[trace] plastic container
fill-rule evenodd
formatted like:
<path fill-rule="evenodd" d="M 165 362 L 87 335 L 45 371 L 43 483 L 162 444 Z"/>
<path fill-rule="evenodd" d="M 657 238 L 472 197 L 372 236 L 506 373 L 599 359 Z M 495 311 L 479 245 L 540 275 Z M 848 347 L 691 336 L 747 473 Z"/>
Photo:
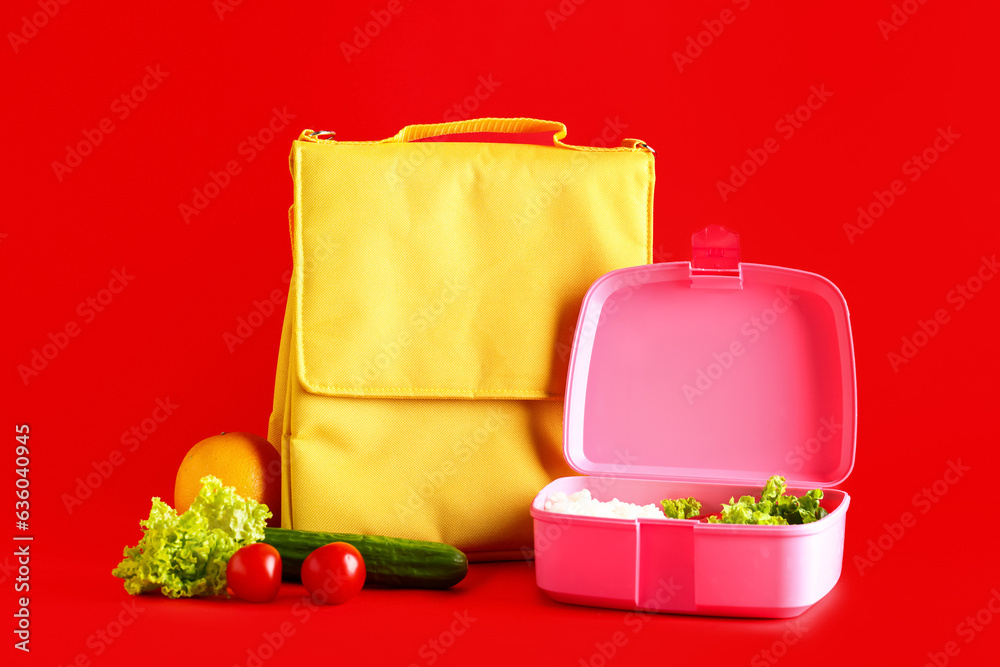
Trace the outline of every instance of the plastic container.
<path fill-rule="evenodd" d="M 841 573 L 848 495 L 832 487 L 846 479 L 854 464 L 856 407 L 854 355 L 847 304 L 838 289 L 822 276 L 793 269 L 739 262 L 739 238 L 720 227 L 711 227 L 693 236 L 694 260 L 626 268 L 604 275 L 589 288 L 579 316 L 565 395 L 564 454 L 571 467 L 587 476 L 559 478 L 542 489 L 532 504 L 537 584 L 555 600 L 594 606 L 691 614 L 781 618 L 797 616 L 832 590 Z M 589 489 L 595 499 L 658 504 L 664 498 L 695 496 L 710 514 L 735 495 L 759 495 L 768 476 L 784 474 L 791 494 L 823 487 L 826 517 L 811 524 L 776 526 L 710 524 L 691 520 L 594 518 L 545 511 L 544 502 L 549 493 Z"/>

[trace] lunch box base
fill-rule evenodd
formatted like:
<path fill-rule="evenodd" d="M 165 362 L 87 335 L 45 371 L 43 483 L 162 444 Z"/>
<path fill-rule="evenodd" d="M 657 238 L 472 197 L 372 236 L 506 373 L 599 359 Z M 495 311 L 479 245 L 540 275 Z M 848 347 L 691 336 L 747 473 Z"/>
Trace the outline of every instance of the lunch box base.
<path fill-rule="evenodd" d="M 669 612 L 681 614 L 715 616 L 719 617 L 780 619 L 797 617 L 814 605 L 810 604 L 796 607 L 778 608 L 774 607 L 770 608 L 719 606 L 709 606 L 701 607 L 689 612 Z M 550 598 L 560 603 L 647 613 L 661 613 L 662 609 L 637 607 L 633 605 L 623 604 L 619 600 L 582 595 L 569 594 L 543 590 Z"/>
<path fill-rule="evenodd" d="M 536 579 L 540 589 L 557 602 L 634 611 L 758 618 L 791 618 L 799 615 L 824 597 L 838 583 L 842 568 L 846 515 L 850 499 L 844 491 L 827 489 L 822 503 L 829 515 L 811 524 L 770 526 L 718 524 L 660 518 L 625 519 L 562 514 L 543 509 L 545 500 L 553 492 L 573 493 L 587 488 L 598 501 L 617 499 L 642 505 L 658 503 L 660 499 L 694 496 L 710 508 L 729 500 L 731 495 L 751 494 L 752 488 L 728 485 L 592 477 L 564 477 L 549 484 L 533 501 Z M 801 489 L 788 490 L 801 495 Z"/>

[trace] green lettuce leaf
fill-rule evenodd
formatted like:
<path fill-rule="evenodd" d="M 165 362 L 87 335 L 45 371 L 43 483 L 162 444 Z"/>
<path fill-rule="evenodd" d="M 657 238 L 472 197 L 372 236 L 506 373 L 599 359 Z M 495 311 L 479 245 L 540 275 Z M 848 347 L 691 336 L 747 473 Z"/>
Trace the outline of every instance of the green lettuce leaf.
<path fill-rule="evenodd" d="M 784 477 L 775 475 L 769 478 L 766 483 L 761 495 L 761 502 L 768 501 L 772 504 L 776 503 L 781 496 L 785 493 L 786 485 L 786 481 Z"/>
<path fill-rule="evenodd" d="M 772 504 L 768 501 L 757 503 L 753 496 L 742 496 L 738 502 L 732 497 L 729 504 L 723 503 L 722 510 L 718 516 L 713 515 L 707 519 L 711 523 L 770 525 L 783 525 L 788 522 L 781 516 L 775 516 L 771 514 Z"/>
<path fill-rule="evenodd" d="M 700 514 L 701 507 L 701 503 L 692 497 L 684 499 L 665 499 L 661 501 L 664 513 L 668 518 L 677 519 L 690 519 Z"/>
<path fill-rule="evenodd" d="M 263 539 L 266 522 L 272 515 L 266 505 L 239 496 L 233 487 L 224 487 L 218 478 L 207 476 L 201 479 L 202 489 L 189 509 L 179 517 L 176 511 L 157 497 L 153 498 L 149 518 L 139 522 L 145 534 L 136 546 L 123 549 L 124 558 L 111 574 L 124 580 L 125 589 L 130 595 L 159 590 L 170 598 L 219 595 L 226 593 L 226 568 L 229 558 L 241 547 Z"/>
<path fill-rule="evenodd" d="M 752 496 L 742 496 L 737 502 L 733 497 L 728 504 L 724 503 L 721 513 L 708 517 L 710 523 L 769 525 L 801 524 L 813 522 L 825 517 L 828 513 L 818 505 L 823 496 L 822 489 L 814 489 L 800 497 L 786 494 L 786 481 L 784 477 L 775 475 L 768 479 L 761 494 L 760 503 Z"/>

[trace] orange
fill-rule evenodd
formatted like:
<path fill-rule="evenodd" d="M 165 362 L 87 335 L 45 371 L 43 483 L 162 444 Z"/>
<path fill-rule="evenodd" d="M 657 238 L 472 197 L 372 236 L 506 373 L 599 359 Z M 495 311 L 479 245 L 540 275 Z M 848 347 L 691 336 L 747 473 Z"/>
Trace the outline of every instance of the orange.
<path fill-rule="evenodd" d="M 201 440 L 187 452 L 177 472 L 174 495 L 174 507 L 179 514 L 187 510 L 201 489 L 200 479 L 206 475 L 214 475 L 226 486 L 233 486 L 239 495 L 266 504 L 274 516 L 267 523 L 271 526 L 280 526 L 281 475 L 280 454 L 267 440 L 254 434 L 238 432 L 224 433 Z"/>

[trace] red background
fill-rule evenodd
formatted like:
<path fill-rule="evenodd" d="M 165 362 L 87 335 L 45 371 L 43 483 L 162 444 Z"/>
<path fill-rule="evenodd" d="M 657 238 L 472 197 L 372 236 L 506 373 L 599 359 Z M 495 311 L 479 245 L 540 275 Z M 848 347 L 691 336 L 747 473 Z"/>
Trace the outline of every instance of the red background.
<path fill-rule="evenodd" d="M 42 664 L 146 662 L 239 665 L 286 621 L 295 631 L 264 664 L 290 664 L 310 657 L 392 664 L 554 663 L 596 665 L 670 659 L 682 664 L 772 664 L 761 651 L 772 650 L 787 664 L 923 663 L 955 641 L 954 665 L 987 664 L 1000 648 L 1000 621 L 968 634 L 957 625 L 983 609 L 1000 580 L 995 522 L 997 315 L 1000 280 L 989 281 L 961 308 L 949 293 L 998 251 L 995 200 L 997 170 L 995 5 L 909 1 L 885 38 L 894 3 L 643 2 L 406 3 L 348 63 L 341 47 L 390 3 L 244 2 L 223 13 L 209 0 L 159 6 L 112 0 L 65 3 L 51 19 L 36 13 L 54 1 L 12 0 L 0 9 L 5 214 L 0 228 L 7 484 L 14 485 L 14 424 L 31 426 L 31 655 L 12 650 L 13 545 L 1 551 L 5 659 Z M 856 468 L 843 487 L 853 496 L 841 582 L 794 626 L 778 621 L 655 616 L 635 632 L 623 613 L 553 604 L 536 589 L 530 564 L 473 565 L 468 579 L 451 592 L 367 591 L 344 607 L 325 609 L 304 621 L 291 611 L 302 590 L 288 585 L 274 605 L 252 606 L 233 601 L 139 599 L 138 616 L 109 645 L 95 633 L 112 630 L 127 596 L 110 573 L 156 494 L 171 498 L 175 468 L 190 445 L 219 430 L 265 433 L 282 318 L 273 315 L 231 354 L 222 337 L 276 288 L 291 265 L 286 212 L 291 199 L 288 144 L 303 128 L 338 130 L 339 139 L 383 139 L 407 124 L 441 122 L 468 98 L 471 116 L 525 116 L 565 121 L 571 143 L 590 144 L 611 121 L 657 149 L 655 244 L 659 261 L 688 259 L 690 233 L 710 222 L 722 222 L 742 234 L 744 259 L 818 272 L 839 285 L 851 308 L 857 356 L 859 425 Z M 71 515 L 60 498 L 121 446 L 120 437 L 166 398 L 179 406 Z M 187 225 L 178 208 L 232 159 L 241 172 Z M 724 202 L 716 184 L 771 136 L 780 148 Z M 843 228 L 898 178 L 905 190 L 853 244 Z M 61 181 L 52 165 L 106 118 L 115 128 Z M 888 357 L 941 308 L 949 318 L 908 363 L 894 369 Z M 80 331 L 26 384 L 17 369 L 71 321 Z M 903 164 L 932 145 L 940 127 L 960 136 L 915 182 Z M 971 469 L 923 513 L 913 499 L 959 460 Z M 251 161 L 239 145 L 269 123 L 274 107 L 295 116 Z M 788 138 L 775 123 L 807 101 L 813 85 L 833 94 Z M 99 294 L 122 266 L 134 279 L 90 322 L 78 305 Z M 115 100 L 143 82 L 147 65 L 168 73 L 124 119 Z M 442 655 L 427 644 L 448 632 L 454 611 L 476 619 Z M 897 541 L 884 527 L 909 510 L 917 520 Z M 862 573 L 856 563 L 880 539 L 889 548 Z M 5 532 L 13 533 L 13 492 L 5 492 Z M 496 81 L 495 90 L 475 100 L 480 77 Z M 626 641 L 609 660 L 602 657 L 621 630 Z M 673 55 L 688 48 L 693 57 L 679 68 Z"/>

